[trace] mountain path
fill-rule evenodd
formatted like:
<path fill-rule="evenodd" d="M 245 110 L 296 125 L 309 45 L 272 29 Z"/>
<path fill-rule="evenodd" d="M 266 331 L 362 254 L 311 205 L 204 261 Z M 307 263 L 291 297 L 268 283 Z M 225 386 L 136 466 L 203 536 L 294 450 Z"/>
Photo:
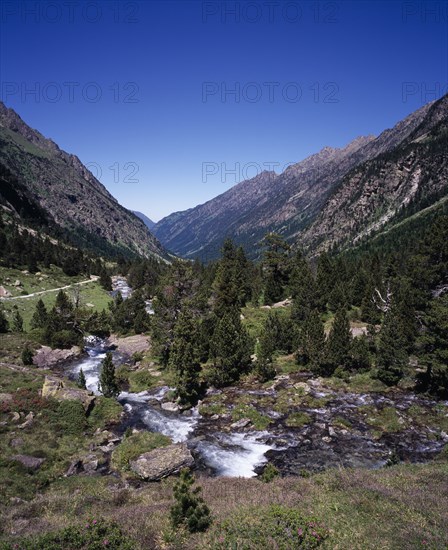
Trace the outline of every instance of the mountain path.
<path fill-rule="evenodd" d="M 66 290 L 78 286 L 90 283 L 95 282 L 99 279 L 99 276 L 91 276 L 89 280 L 82 281 L 68 285 L 62 287 L 44 290 L 25 295 L 8 297 L 4 297 L 0 298 L 0 300 L 8 301 L 20 299 L 24 299 L 33 297 L 51 292 L 56 292 L 62 290 Z"/>

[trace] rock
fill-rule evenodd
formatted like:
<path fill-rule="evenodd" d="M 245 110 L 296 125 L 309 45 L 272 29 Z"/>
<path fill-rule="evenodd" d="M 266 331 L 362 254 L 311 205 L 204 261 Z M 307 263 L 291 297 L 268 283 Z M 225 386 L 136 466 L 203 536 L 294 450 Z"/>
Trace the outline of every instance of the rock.
<path fill-rule="evenodd" d="M 272 308 L 278 308 L 287 307 L 291 305 L 292 303 L 292 299 L 288 298 L 289 299 L 286 299 L 277 303 L 273 304 Z"/>
<path fill-rule="evenodd" d="M 267 305 L 263 305 L 265 306 L 261 306 L 260 309 L 271 309 L 271 306 Z"/>
<path fill-rule="evenodd" d="M 161 404 L 161 408 L 165 410 L 173 412 L 177 412 L 179 409 L 179 405 L 173 402 L 165 402 Z"/>
<path fill-rule="evenodd" d="M 12 415 L 12 421 L 15 422 L 19 421 L 21 417 L 20 418 L 20 414 L 17 412 L 13 412 Z"/>
<path fill-rule="evenodd" d="M 13 438 L 10 442 L 10 446 L 14 448 L 18 448 L 22 446 L 24 443 L 24 442 L 23 438 L 19 437 L 15 438 Z"/>
<path fill-rule="evenodd" d="M 86 303 L 86 306 L 90 308 L 96 307 L 93 305 L 95 304 L 90 303 Z"/>
<path fill-rule="evenodd" d="M 108 340 L 108 344 L 111 346 L 115 345 L 117 349 L 121 352 L 130 356 L 137 352 L 145 352 L 150 348 L 150 344 L 147 336 L 141 334 L 127 337 L 119 337 L 113 334 Z"/>
<path fill-rule="evenodd" d="M 331 437 L 325 436 L 322 438 L 322 442 L 323 441 L 326 443 L 330 443 L 332 441 Z"/>
<path fill-rule="evenodd" d="M 0 393 L 0 403 L 2 403 L 11 402 L 13 399 L 13 395 L 8 393 Z"/>
<path fill-rule="evenodd" d="M 46 376 L 42 390 L 42 397 L 52 397 L 59 401 L 66 400 L 77 400 L 82 402 L 86 413 L 93 407 L 95 399 L 94 393 L 77 388 L 66 387 L 65 383 L 62 380 Z"/>
<path fill-rule="evenodd" d="M 7 290 L 2 286 L 0 286 L 0 298 L 5 298 L 10 297 L 12 296 L 11 292 Z"/>
<path fill-rule="evenodd" d="M 20 280 L 16 280 L 13 284 L 14 287 L 21 287 L 22 285 L 21 281 Z"/>
<path fill-rule="evenodd" d="M 63 477 L 69 477 L 83 473 L 90 475 L 93 474 L 97 471 L 99 464 L 99 457 L 93 454 L 91 454 L 84 457 L 78 458 L 73 461 L 72 462 Z"/>
<path fill-rule="evenodd" d="M 30 412 L 25 418 L 25 422 L 17 427 L 20 429 L 23 429 L 28 427 L 32 425 L 34 421 L 34 413 Z"/>
<path fill-rule="evenodd" d="M 43 368 L 50 368 L 74 359 L 80 357 L 82 353 L 80 347 L 74 345 L 72 348 L 63 350 L 59 349 L 52 349 L 47 346 L 43 346 L 38 349 L 33 358 L 33 364 L 38 367 Z"/>
<path fill-rule="evenodd" d="M 131 470 L 144 480 L 151 481 L 156 481 L 178 472 L 185 467 L 190 467 L 194 464 L 194 460 L 186 444 L 182 443 L 177 443 L 142 454 L 135 460 L 130 462 L 130 466 Z"/>
<path fill-rule="evenodd" d="M 232 423 L 230 427 L 233 429 L 239 429 L 244 428 L 250 424 L 251 422 L 251 420 L 247 418 L 243 418 L 239 420 L 233 423 Z"/>
<path fill-rule="evenodd" d="M 448 441 L 448 435 L 445 431 L 441 431 L 440 435 L 443 441 Z"/>
<path fill-rule="evenodd" d="M 20 463 L 24 466 L 32 470 L 38 470 L 41 466 L 45 459 L 31 456 L 27 455 L 15 455 L 10 458 L 15 461 Z"/>
<path fill-rule="evenodd" d="M 299 382 L 293 385 L 294 388 L 300 391 L 300 390 L 305 394 L 309 394 L 311 391 L 311 389 L 309 385 L 305 382 Z"/>
<path fill-rule="evenodd" d="M 328 429 L 329 436 L 331 437 L 335 437 L 337 436 L 336 432 L 334 428 L 330 426 Z"/>
<path fill-rule="evenodd" d="M 71 477 L 71 476 L 80 474 L 83 470 L 83 465 L 82 460 L 78 459 L 77 459 L 73 461 L 72 462 L 64 475 L 64 477 Z"/>

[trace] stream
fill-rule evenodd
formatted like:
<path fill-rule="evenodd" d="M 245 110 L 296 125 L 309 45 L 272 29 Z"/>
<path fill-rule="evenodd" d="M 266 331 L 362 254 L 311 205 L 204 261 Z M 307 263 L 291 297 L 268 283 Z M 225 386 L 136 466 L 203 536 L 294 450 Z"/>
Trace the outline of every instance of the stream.
<path fill-rule="evenodd" d="M 286 414 L 277 412 L 276 405 L 281 392 L 296 392 L 297 382 L 292 376 L 283 378 L 269 389 L 254 391 L 232 388 L 210 391 L 209 395 L 220 395 L 233 403 L 242 395 L 253 402 L 249 404 L 271 420 L 268 429 L 256 431 L 250 422 L 235 426 L 228 409 L 225 413 L 202 417 L 196 408 L 185 412 L 165 410 L 162 406 L 171 388 L 165 386 L 138 393 L 122 392 L 117 398 L 126 413 L 119 429 L 122 434 L 128 427 L 158 432 L 168 436 L 175 442 L 186 442 L 194 457 L 198 473 L 205 475 L 239 477 L 253 477 L 260 473 L 268 460 L 278 468 L 282 475 L 301 475 L 303 470 L 318 471 L 331 467 L 360 467 L 379 468 L 385 466 L 392 457 L 399 461 L 422 462 L 433 459 L 448 442 L 446 423 L 448 416 L 448 402 L 436 402 L 408 392 L 382 393 L 352 393 L 341 390 L 332 390 L 322 386 L 320 380 L 306 380 L 307 396 L 315 400 L 308 406 L 301 406 L 299 410 L 308 416 L 309 422 L 304 425 L 293 427 L 285 421 Z M 101 363 L 109 350 L 107 340 L 87 336 L 85 346 L 87 356 L 67 366 L 66 373 L 73 380 L 83 369 L 87 388 L 97 395 Z M 398 428 L 392 433 L 375 433 L 371 426 L 376 414 L 395 411 Z M 441 424 L 427 425 L 415 421 L 408 412 L 418 410 L 433 417 L 435 410 L 440 411 Z M 114 280 L 114 290 L 122 292 L 123 297 L 128 297 L 132 292 L 122 277 Z M 116 367 L 129 359 L 115 349 L 111 349 Z"/>

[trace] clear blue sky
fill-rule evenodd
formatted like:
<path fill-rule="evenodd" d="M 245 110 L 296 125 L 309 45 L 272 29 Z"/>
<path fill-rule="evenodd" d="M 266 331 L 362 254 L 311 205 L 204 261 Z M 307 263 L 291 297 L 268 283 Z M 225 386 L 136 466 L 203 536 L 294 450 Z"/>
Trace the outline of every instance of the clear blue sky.
<path fill-rule="evenodd" d="M 118 200 L 128 208 L 140 210 L 156 221 L 171 212 L 192 207 L 221 193 L 246 176 L 252 176 L 259 168 L 276 162 L 278 172 L 286 163 L 296 162 L 327 145 L 340 147 L 359 135 L 377 134 L 425 103 L 448 91 L 448 6 L 447 2 L 355 1 L 332 2 L 263 0 L 231 2 L 152 1 L 142 2 L 61 1 L 17 2 L 3 0 L 0 9 L 0 68 L 1 98 L 19 113 L 26 122 L 87 163 Z"/>

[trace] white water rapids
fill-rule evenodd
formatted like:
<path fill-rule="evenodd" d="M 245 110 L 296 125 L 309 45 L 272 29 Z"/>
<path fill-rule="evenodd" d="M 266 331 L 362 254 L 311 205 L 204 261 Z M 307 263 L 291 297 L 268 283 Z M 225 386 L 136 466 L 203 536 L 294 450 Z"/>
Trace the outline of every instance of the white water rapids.
<path fill-rule="evenodd" d="M 197 452 L 206 466 L 219 476 L 238 477 L 255 477 L 255 468 L 266 462 L 265 453 L 273 447 L 262 442 L 269 434 L 265 432 L 239 433 L 228 433 L 214 432 L 194 443 L 193 447 Z M 118 397 L 118 401 L 122 404 L 127 414 L 137 422 L 141 422 L 151 431 L 161 433 L 168 436 L 175 442 L 187 442 L 194 437 L 194 431 L 201 419 L 196 407 L 188 414 L 183 414 L 162 410 L 159 403 L 171 388 L 163 387 L 153 391 L 148 391 L 137 393 L 122 392 Z M 77 378 L 81 369 L 85 375 L 87 388 L 99 396 L 98 385 L 101 363 L 106 355 L 105 341 L 97 339 L 88 339 L 86 345 L 87 357 L 77 362 L 70 367 L 70 374 Z"/>

